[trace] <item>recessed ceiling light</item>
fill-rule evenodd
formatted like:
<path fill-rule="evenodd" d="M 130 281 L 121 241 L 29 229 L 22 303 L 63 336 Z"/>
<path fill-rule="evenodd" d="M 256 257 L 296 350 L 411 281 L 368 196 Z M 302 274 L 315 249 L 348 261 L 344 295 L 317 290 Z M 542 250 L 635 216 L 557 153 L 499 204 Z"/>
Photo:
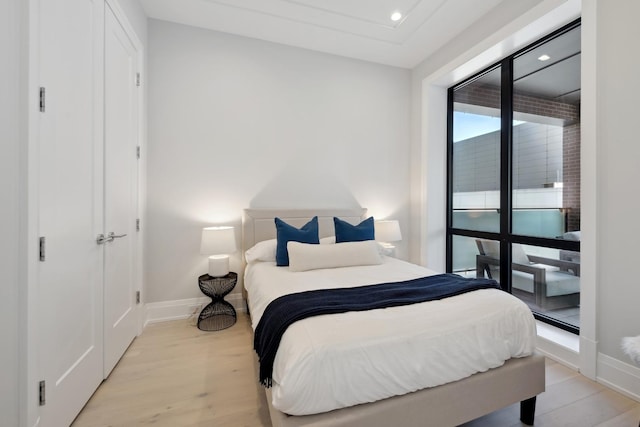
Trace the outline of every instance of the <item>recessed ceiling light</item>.
<path fill-rule="evenodd" d="M 550 56 L 545 54 L 544 54 L 539 57 L 538 56 L 538 60 L 542 61 L 546 61 L 550 59 Z"/>
<path fill-rule="evenodd" d="M 396 11 L 392 13 L 390 19 L 395 22 L 395 21 L 399 21 L 402 17 L 403 16 L 401 12 L 397 11 Z"/>

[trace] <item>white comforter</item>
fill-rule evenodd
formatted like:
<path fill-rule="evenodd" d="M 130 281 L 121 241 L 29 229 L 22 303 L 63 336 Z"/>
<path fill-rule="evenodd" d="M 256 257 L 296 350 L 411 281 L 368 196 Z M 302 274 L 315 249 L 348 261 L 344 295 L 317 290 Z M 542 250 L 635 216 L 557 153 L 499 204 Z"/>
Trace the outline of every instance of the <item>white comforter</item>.
<path fill-rule="evenodd" d="M 272 405 L 282 412 L 293 415 L 314 414 L 382 399 L 458 380 L 479 372 L 500 366 L 509 358 L 529 356 L 534 351 L 536 332 L 534 318 L 526 305 L 516 298 L 500 290 L 480 290 L 450 298 L 400 307 L 313 317 L 294 323 L 284 334 L 275 359 L 273 374 Z M 430 270 L 386 256 L 382 265 L 317 270 L 295 273 L 268 261 L 248 265 L 245 274 L 245 286 L 249 295 L 252 324 L 254 331 L 269 301 L 285 294 L 321 288 L 346 287 L 405 280 L 437 273 Z"/>

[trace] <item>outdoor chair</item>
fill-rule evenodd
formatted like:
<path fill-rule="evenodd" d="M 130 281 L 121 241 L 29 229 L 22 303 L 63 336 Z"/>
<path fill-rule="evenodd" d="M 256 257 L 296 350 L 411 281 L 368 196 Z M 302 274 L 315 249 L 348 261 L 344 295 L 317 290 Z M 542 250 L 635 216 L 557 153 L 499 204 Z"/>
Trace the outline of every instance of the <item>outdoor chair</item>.
<path fill-rule="evenodd" d="M 572 261 L 555 259 L 526 254 L 521 244 L 512 244 L 512 292 L 526 301 L 535 303 L 539 307 L 546 310 L 579 306 L 580 296 L 580 264 Z M 479 253 L 476 257 L 476 277 L 487 277 L 499 280 L 500 252 L 499 242 L 495 241 L 477 239 L 476 243 Z"/>

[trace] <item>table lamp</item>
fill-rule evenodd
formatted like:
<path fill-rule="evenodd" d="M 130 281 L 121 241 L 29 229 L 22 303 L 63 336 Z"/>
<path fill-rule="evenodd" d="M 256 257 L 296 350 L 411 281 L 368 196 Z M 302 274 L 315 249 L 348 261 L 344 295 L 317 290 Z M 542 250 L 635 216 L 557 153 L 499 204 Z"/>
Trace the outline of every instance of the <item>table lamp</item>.
<path fill-rule="evenodd" d="M 397 220 L 380 220 L 375 222 L 375 240 L 379 242 L 385 249 L 391 252 L 395 250 L 395 246 L 390 243 L 391 242 L 402 241 L 401 231 Z"/>
<path fill-rule="evenodd" d="M 216 227 L 207 227 L 202 229 L 201 247 L 200 254 L 209 256 L 208 261 L 209 275 L 213 277 L 221 277 L 226 276 L 229 272 L 229 254 L 236 252 L 236 242 L 235 238 L 234 227 L 228 226 L 220 226 Z"/>

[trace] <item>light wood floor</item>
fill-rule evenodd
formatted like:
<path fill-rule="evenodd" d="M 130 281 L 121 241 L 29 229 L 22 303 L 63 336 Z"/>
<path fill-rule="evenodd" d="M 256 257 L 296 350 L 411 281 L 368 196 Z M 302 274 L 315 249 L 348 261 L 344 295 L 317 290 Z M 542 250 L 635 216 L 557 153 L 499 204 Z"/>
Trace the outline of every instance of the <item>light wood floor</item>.
<path fill-rule="evenodd" d="M 110 376 L 100 387 L 73 423 L 73 427 L 128 426 L 146 425 L 178 427 L 197 426 L 222 427 L 250 427 L 271 426 L 263 391 L 258 387 L 256 369 L 252 347 L 252 331 L 247 316 L 239 313 L 237 324 L 225 331 L 211 332 L 200 331 L 189 321 L 183 320 L 150 325 L 132 344 Z M 538 397 L 535 425 L 539 427 L 562 426 L 638 427 L 640 416 L 640 404 L 600 385 L 557 363 L 547 360 L 547 390 Z M 465 427 L 499 427 L 524 426 L 519 421 L 519 405 L 516 404 L 466 424 Z"/>

